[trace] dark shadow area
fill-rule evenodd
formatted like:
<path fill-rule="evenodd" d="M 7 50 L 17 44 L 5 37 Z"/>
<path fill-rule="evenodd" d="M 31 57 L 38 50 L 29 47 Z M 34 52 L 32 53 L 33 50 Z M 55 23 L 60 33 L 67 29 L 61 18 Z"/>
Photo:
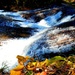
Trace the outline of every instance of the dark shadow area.
<path fill-rule="evenodd" d="M 4 0 L 1 0 L 0 3 L 0 9 L 9 10 L 16 10 L 14 9 L 19 10 L 31 9 L 40 8 L 46 8 L 56 4 L 57 5 L 59 5 L 60 6 L 62 2 L 65 2 L 62 0 L 57 0 L 59 1 L 55 0 L 46 0 L 48 1 L 44 0 L 6 0 L 8 1 Z"/>
<path fill-rule="evenodd" d="M 75 20 L 67 22 L 65 22 L 56 26 L 56 27 L 61 28 L 69 27 L 70 26 L 74 26 L 75 28 Z"/>
<path fill-rule="evenodd" d="M 75 55 L 75 44 L 70 51 L 65 52 L 61 52 L 53 53 L 54 52 L 50 53 L 46 53 L 42 56 L 45 58 L 51 58 L 55 56 L 59 56 L 66 57 L 73 55 Z"/>
<path fill-rule="evenodd" d="M 33 28 L 24 28 L 20 27 L 18 28 L 6 26 L 0 26 L 0 36 L 4 36 L 2 35 L 7 36 L 10 38 L 18 38 L 23 37 L 23 38 L 27 37 L 32 36 L 34 31 L 37 31 Z"/>

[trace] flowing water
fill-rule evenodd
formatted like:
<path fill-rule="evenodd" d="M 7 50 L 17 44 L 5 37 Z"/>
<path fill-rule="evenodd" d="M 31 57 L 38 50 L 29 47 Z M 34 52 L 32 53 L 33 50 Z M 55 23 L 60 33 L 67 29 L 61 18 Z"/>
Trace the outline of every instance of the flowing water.
<path fill-rule="evenodd" d="M 43 10 L 41 9 L 26 11 L 11 12 L 7 12 L 3 10 L 0 10 L 0 26 L 4 26 L 5 28 L 5 26 L 15 28 L 28 28 L 26 27 L 36 29 L 36 33 L 34 30 L 34 34 L 26 38 L 21 37 L 19 38 L 15 37 L 17 38 L 8 38 L 4 40 L 0 40 L 0 45 L 1 43 L 0 50 L 0 67 L 1 67 L 3 62 L 6 62 L 9 67 L 9 68 L 13 68 L 12 67 L 17 61 L 16 57 L 17 55 L 21 55 L 25 56 L 28 55 L 32 57 L 34 57 L 36 55 L 37 58 L 40 59 L 42 58 L 43 60 L 43 56 L 42 55 L 46 53 L 49 53 L 54 52 L 52 53 L 66 52 L 70 50 L 71 50 L 71 46 L 74 46 L 75 44 L 75 36 L 73 36 L 75 32 L 75 10 L 73 9 L 74 12 L 70 13 L 69 11 L 68 13 L 68 9 L 65 9 L 65 12 L 64 14 L 64 10 L 58 9 L 60 8 L 56 8 L 50 9 L 51 8 Z M 68 23 L 73 24 L 68 26 L 69 27 L 64 27 L 65 24 L 70 24 Z M 63 28 L 61 28 L 61 25 L 63 25 Z M 36 13 L 37 11 L 37 15 Z M 66 43 L 65 41 L 66 39 Z"/>

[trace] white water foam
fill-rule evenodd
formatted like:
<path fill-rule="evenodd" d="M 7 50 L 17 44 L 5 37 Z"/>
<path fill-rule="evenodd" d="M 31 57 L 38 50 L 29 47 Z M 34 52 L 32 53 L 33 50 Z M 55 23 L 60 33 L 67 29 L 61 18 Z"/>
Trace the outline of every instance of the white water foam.
<path fill-rule="evenodd" d="M 21 39 L 23 38 L 19 39 L 11 39 L 4 41 L 3 42 L 1 47 L 0 48 L 0 59 L 1 57 L 0 62 L 0 68 L 2 64 L 2 62 L 7 62 L 9 67 L 9 68 L 13 68 L 12 67 L 17 61 L 16 56 L 19 55 L 24 55 L 25 56 L 28 51 L 28 50 L 32 43 L 33 43 L 40 38 L 41 38 L 43 33 L 47 31 L 47 30 L 48 29 L 44 30 L 31 37 L 27 39 Z"/>

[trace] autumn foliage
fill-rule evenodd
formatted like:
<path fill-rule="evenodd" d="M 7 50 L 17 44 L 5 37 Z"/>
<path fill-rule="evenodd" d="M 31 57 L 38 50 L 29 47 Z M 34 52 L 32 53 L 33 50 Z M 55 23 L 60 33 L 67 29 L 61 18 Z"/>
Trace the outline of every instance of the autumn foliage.
<path fill-rule="evenodd" d="M 22 61 L 26 59 L 25 63 L 27 62 L 27 64 L 23 66 L 25 67 L 20 70 L 23 70 L 23 74 L 26 75 L 75 75 L 75 56 L 74 55 L 72 56 L 66 57 L 56 56 L 52 58 L 43 60 L 44 61 L 34 60 L 36 59 L 32 60 L 30 60 L 34 58 L 29 57 L 31 58 L 27 57 L 24 57 L 25 59 L 22 59 Z M 14 75 L 16 75 L 17 72 L 16 71 Z M 20 75 L 19 73 L 18 75 Z M 20 66 L 19 67 L 20 69 Z"/>

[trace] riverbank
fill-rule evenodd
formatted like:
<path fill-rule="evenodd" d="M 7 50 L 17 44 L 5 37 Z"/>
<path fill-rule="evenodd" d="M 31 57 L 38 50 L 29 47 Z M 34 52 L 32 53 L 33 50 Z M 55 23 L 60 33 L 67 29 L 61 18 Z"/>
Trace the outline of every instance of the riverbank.
<path fill-rule="evenodd" d="M 47 59 L 43 61 L 40 61 L 36 60 L 38 61 L 34 61 L 28 62 L 28 63 L 25 67 L 23 73 L 22 71 L 22 75 L 36 75 L 40 74 L 45 75 L 41 73 L 44 72 L 45 72 L 46 75 L 49 75 L 47 74 L 52 75 L 62 75 L 60 74 L 65 75 L 65 74 L 68 75 L 75 75 L 75 55 L 70 55 L 72 56 L 66 57 L 57 56 L 50 58 L 52 59 Z M 2 74 L 0 71 L 0 75 L 10 75 L 10 72 L 4 73 L 6 72 L 2 72 Z M 15 72 L 16 74 L 16 69 Z M 29 59 L 28 58 L 28 60 L 29 60 Z M 19 66 L 19 68 L 20 68 L 20 67 Z M 18 68 L 17 67 L 17 69 L 18 69 Z M 3 68 L 3 70 L 4 70 L 4 69 Z"/>

